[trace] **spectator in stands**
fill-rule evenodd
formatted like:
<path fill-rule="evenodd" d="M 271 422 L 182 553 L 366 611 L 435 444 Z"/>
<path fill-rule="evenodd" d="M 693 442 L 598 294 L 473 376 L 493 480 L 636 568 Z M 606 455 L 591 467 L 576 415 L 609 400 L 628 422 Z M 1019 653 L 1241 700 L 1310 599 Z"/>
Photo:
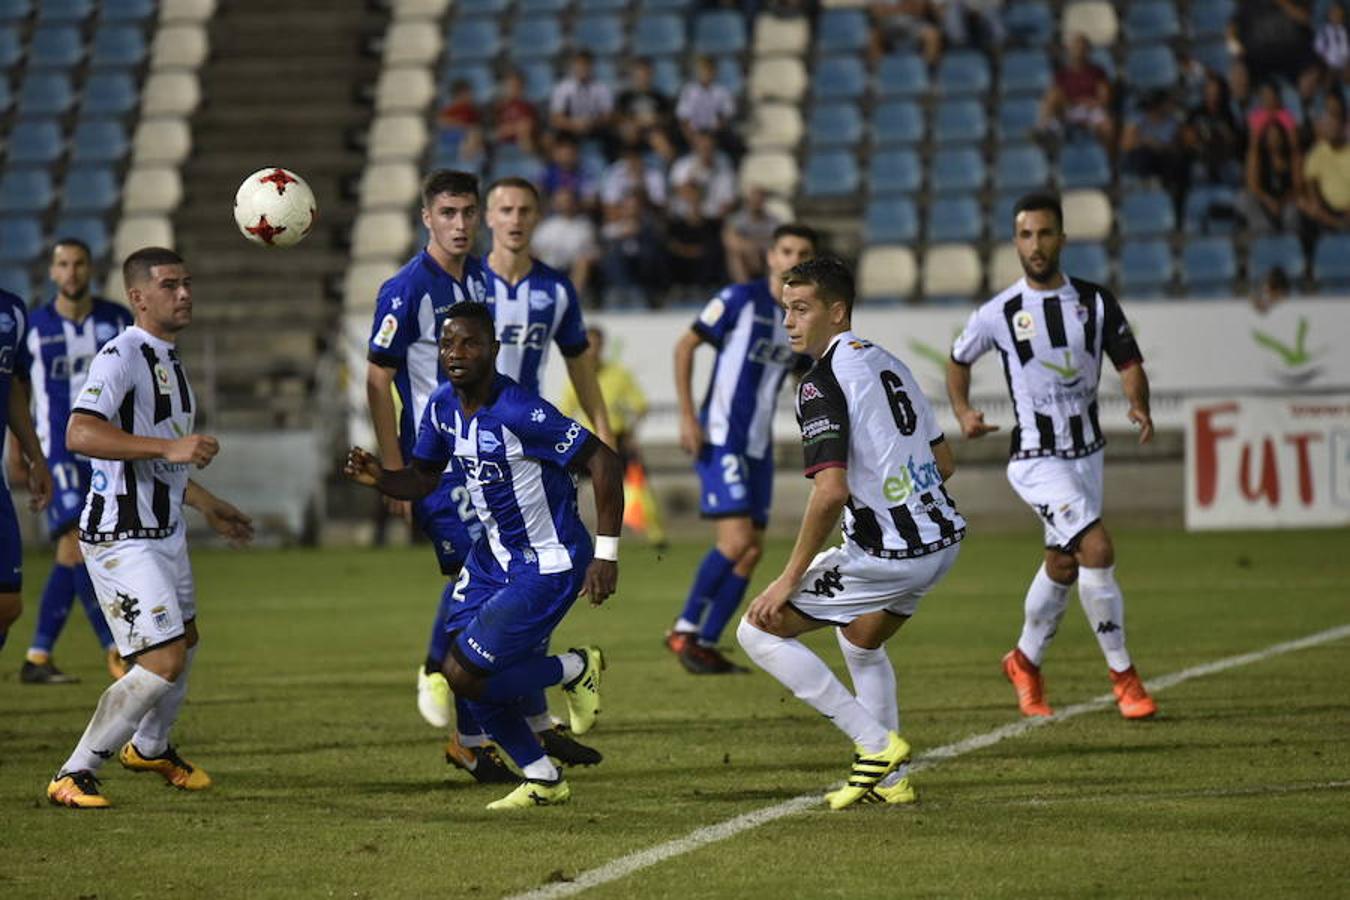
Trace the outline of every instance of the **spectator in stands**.
<path fill-rule="evenodd" d="M 1114 151 L 1116 126 L 1111 110 L 1112 90 L 1108 73 L 1090 59 L 1090 44 L 1084 34 L 1074 34 L 1069 40 L 1067 61 L 1055 73 L 1054 80 L 1042 100 L 1038 129 L 1052 134 L 1071 129 L 1082 129 L 1088 131 L 1110 152 Z"/>
<path fill-rule="evenodd" d="M 1274 82 L 1266 81 L 1258 87 L 1256 103 L 1247 115 L 1247 129 L 1252 141 L 1257 141 L 1262 131 L 1270 124 L 1277 125 L 1286 131 L 1291 138 L 1295 136 L 1297 129 L 1297 124 L 1292 113 L 1285 107 L 1279 88 Z"/>
<path fill-rule="evenodd" d="M 1245 175 L 1245 192 L 1239 200 L 1249 231 L 1254 234 L 1268 234 L 1274 232 L 1296 233 L 1299 226 L 1299 199 L 1302 187 L 1302 159 L 1298 144 L 1283 128 L 1267 126 L 1252 142 L 1247 152 Z"/>
<path fill-rule="evenodd" d="M 658 209 L 665 206 L 667 193 L 665 174 L 659 169 L 646 163 L 640 144 L 630 141 L 622 146 L 619 158 L 605 169 L 600 181 L 600 201 L 608 216 L 609 208 L 617 206 L 636 196 L 649 207 Z"/>
<path fill-rule="evenodd" d="M 438 114 L 439 136 L 441 155 L 446 158 L 454 158 L 459 163 L 470 167 L 480 159 L 483 153 L 482 114 L 474 98 L 472 86 L 467 80 L 457 79 L 451 83 L 449 100 L 441 108 Z"/>
<path fill-rule="evenodd" d="M 1191 162 L 1193 180 L 1207 183 L 1236 185 L 1240 181 L 1242 170 L 1240 161 L 1243 155 L 1244 133 L 1241 120 L 1234 114 L 1227 82 L 1216 73 L 1211 72 L 1206 75 L 1201 103 L 1190 111 L 1182 132 L 1182 138 Z"/>
<path fill-rule="evenodd" d="M 747 282 L 764 275 L 766 254 L 772 243 L 774 230 L 784 222 L 766 207 L 766 193 L 760 186 L 751 184 L 746 190 L 740 208 L 728 218 L 722 232 L 722 240 L 728 273 L 733 284 Z"/>
<path fill-rule="evenodd" d="M 593 55 L 583 49 L 573 55 L 569 77 L 556 84 L 550 96 L 550 124 L 554 131 L 569 135 L 577 140 L 590 138 L 607 139 L 614 107 L 614 98 L 608 85 L 594 79 Z"/>
<path fill-rule="evenodd" d="M 729 158 L 718 150 L 712 135 L 704 130 L 692 134 L 691 151 L 672 165 L 669 178 L 672 213 L 688 218 L 688 211 L 682 207 L 687 198 L 695 195 L 680 190 L 689 185 L 695 185 L 699 200 L 699 216 L 714 226 L 719 246 L 722 221 L 734 206 L 736 198 L 736 184 L 735 173 Z"/>
<path fill-rule="evenodd" d="M 620 93 L 617 104 L 617 113 L 621 123 L 630 124 L 644 137 L 650 129 L 666 129 L 671 124 L 672 100 L 654 86 L 654 70 L 650 60 L 638 57 L 630 66 L 628 87 Z"/>
<path fill-rule="evenodd" d="M 533 153 L 537 149 L 539 126 L 539 114 L 535 106 L 524 97 L 524 79 L 519 71 L 512 69 L 506 73 L 501 82 L 501 92 L 493 108 L 493 145 L 513 144 L 523 151 Z"/>
<path fill-rule="evenodd" d="M 1324 68 L 1322 83 L 1327 86 L 1345 82 L 1350 74 L 1350 37 L 1345 24 L 1345 10 L 1341 0 L 1333 0 L 1326 10 L 1326 21 L 1317 29 L 1314 46 Z"/>
<path fill-rule="evenodd" d="M 704 55 L 697 58 L 694 69 L 694 78 L 684 84 L 680 91 L 676 108 L 676 117 L 687 142 L 693 145 L 695 133 L 704 132 L 714 135 L 717 144 L 725 150 L 732 151 L 734 147 L 734 134 L 730 127 L 736 111 L 734 98 L 725 86 L 716 82 L 716 62 L 709 56 Z"/>
<path fill-rule="evenodd" d="M 1188 165 L 1180 134 L 1181 123 L 1167 89 L 1158 89 L 1145 94 L 1140 103 L 1140 114 L 1126 126 L 1121 139 L 1122 167 L 1125 172 L 1144 179 L 1158 179 L 1173 198 L 1179 212 L 1184 195 L 1188 176 Z"/>
<path fill-rule="evenodd" d="M 1325 108 L 1319 124 L 1321 135 L 1307 156 L 1303 169 L 1301 209 L 1306 216 L 1320 227 L 1335 231 L 1350 231 L 1350 145 L 1346 136 L 1346 117 L 1344 103 L 1337 94 L 1329 94 L 1326 99 Z"/>
<path fill-rule="evenodd" d="M 1229 32 L 1230 44 L 1239 50 L 1254 82 L 1280 77 L 1295 83 L 1316 79 L 1317 69 L 1313 48 L 1310 0 L 1244 0 L 1237 4 Z"/>
<path fill-rule="evenodd" d="M 646 306 L 654 308 L 659 305 L 661 293 L 666 286 L 666 262 L 664 242 L 654 211 L 636 194 L 630 194 L 605 210 L 605 219 L 601 230 L 603 254 L 601 264 L 604 286 L 604 306 L 609 307 Z"/>
<path fill-rule="evenodd" d="M 544 170 L 540 186 L 541 192 L 546 196 L 552 196 L 561 191 L 571 191 L 588 210 L 593 205 L 596 197 L 596 183 L 581 161 L 578 141 L 569 132 L 556 135 L 550 150 L 549 161 Z"/>
<path fill-rule="evenodd" d="M 923 58 L 930 67 L 935 67 L 941 58 L 942 48 L 942 32 L 938 23 L 937 5 L 929 0 L 878 0 L 868 5 L 872 23 L 870 53 L 874 61 L 898 49 L 917 43 Z"/>
<path fill-rule="evenodd" d="M 595 225 L 580 209 L 577 196 L 571 189 L 562 188 L 551 196 L 549 213 L 536 228 L 531 245 L 536 256 L 546 264 L 568 274 L 579 294 L 586 295 L 590 283 L 593 269 L 599 258 L 599 249 Z"/>
<path fill-rule="evenodd" d="M 1002 19 L 1003 0 L 940 0 L 935 4 L 940 22 L 944 48 L 957 47 L 970 47 L 989 53 L 1002 47 L 1006 34 Z"/>
<path fill-rule="evenodd" d="M 693 289 L 693 293 L 685 291 L 682 299 L 694 299 L 699 292 L 726 281 L 720 236 L 721 221 L 705 216 L 703 211 L 708 205 L 707 192 L 698 181 L 691 179 L 673 183 L 672 198 L 667 226 L 667 251 L 670 261 L 670 280 L 673 285 Z"/>

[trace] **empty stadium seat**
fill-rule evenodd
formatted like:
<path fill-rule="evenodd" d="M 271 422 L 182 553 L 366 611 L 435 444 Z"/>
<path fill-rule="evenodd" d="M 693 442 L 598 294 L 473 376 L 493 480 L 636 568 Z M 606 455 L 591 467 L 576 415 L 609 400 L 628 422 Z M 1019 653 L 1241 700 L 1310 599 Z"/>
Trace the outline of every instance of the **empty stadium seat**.
<path fill-rule="evenodd" d="M 1313 276 L 1320 290 L 1324 292 L 1334 290 L 1340 292 L 1350 286 L 1350 235 L 1340 234 L 1326 234 L 1320 238 L 1314 252 L 1313 263 Z"/>
<path fill-rule="evenodd" d="M 27 301 L 32 288 L 32 280 L 26 267 L 11 265 L 0 266 L 0 290 L 7 291 Z M 0 237 L 3 237 L 4 222 L 0 222 Z"/>
<path fill-rule="evenodd" d="M 352 231 L 351 255 L 358 260 L 370 260 L 403 255 L 414 238 L 414 228 L 404 211 L 366 212 L 358 217 Z"/>
<path fill-rule="evenodd" d="M 996 188 L 1001 191 L 1025 191 L 1045 187 L 1050 179 L 1049 166 L 1043 150 L 1038 146 L 1031 144 L 1003 145 L 997 155 L 994 174 Z"/>
<path fill-rule="evenodd" d="M 59 124 L 53 119 L 38 119 L 36 120 L 22 120 L 16 123 L 7 138 L 6 160 L 9 164 L 36 165 L 50 165 L 60 158 L 64 151 L 64 138 Z"/>
<path fill-rule="evenodd" d="M 120 260 L 137 249 L 147 246 L 159 246 L 172 249 L 176 243 L 171 221 L 164 215 L 135 215 L 121 217 L 117 224 L 113 242 L 113 257 Z M 115 279 L 120 279 L 120 269 L 114 266 L 113 273 L 109 280 L 109 288 Z"/>
<path fill-rule="evenodd" d="M 922 186 L 924 173 L 922 164 L 916 152 L 906 149 L 892 149 L 872 153 L 869 170 L 869 190 L 874 195 L 903 194 L 917 192 Z"/>
<path fill-rule="evenodd" d="M 563 48 L 563 36 L 561 26 L 556 17 L 524 18 L 516 22 L 511 34 L 510 57 L 515 60 L 550 58 L 557 56 Z"/>
<path fill-rule="evenodd" d="M 88 214 L 103 214 L 111 211 L 117 206 L 120 196 L 118 181 L 114 170 L 107 166 L 81 166 L 68 170 L 64 181 L 62 195 L 62 210 L 67 213 Z"/>
<path fill-rule="evenodd" d="M 1166 41 L 1179 37 L 1181 32 L 1176 4 L 1165 0 L 1134 0 L 1127 9 L 1124 22 L 1124 34 L 1128 43 L 1142 43 Z"/>
<path fill-rule="evenodd" d="M 722 9 L 706 11 L 699 14 L 694 23 L 693 38 L 693 48 L 696 53 L 714 55 L 738 54 L 744 52 L 747 45 L 747 38 L 744 18 L 740 11 Z"/>
<path fill-rule="evenodd" d="M 149 21 L 154 15 L 156 8 L 155 0 L 103 0 L 100 6 L 100 16 L 102 21 L 109 22 L 138 24 Z"/>
<path fill-rule="evenodd" d="M 1303 278 L 1305 271 L 1305 257 L 1301 246 L 1296 236 L 1288 234 L 1262 236 L 1255 238 L 1249 247 L 1247 269 L 1249 280 L 1255 284 L 1263 280 L 1272 268 L 1279 267 L 1292 282 Z"/>
<path fill-rule="evenodd" d="M 40 26 L 34 31 L 30 40 L 28 59 L 29 69 L 69 69 L 81 64 L 86 53 L 83 39 L 78 28 L 68 25 Z"/>
<path fill-rule="evenodd" d="M 801 56 L 805 51 L 810 41 L 809 20 L 803 16 L 781 16 L 775 13 L 762 13 L 755 18 L 753 46 L 755 57 L 783 55 Z"/>
<path fill-rule="evenodd" d="M 956 50 L 945 53 L 939 65 L 937 75 L 937 89 L 944 96 L 960 96 L 986 93 L 989 89 L 992 81 L 988 57 L 980 52 L 964 50 Z"/>
<path fill-rule="evenodd" d="M 1104 187 L 1110 184 L 1111 176 L 1111 167 L 1105 151 L 1096 142 L 1083 141 L 1066 144 L 1061 151 L 1059 165 L 1061 184 L 1067 189 L 1089 187 Z"/>
<path fill-rule="evenodd" d="M 428 139 L 428 129 L 424 117 L 416 115 L 383 115 L 377 117 L 372 124 L 369 134 L 367 153 L 371 161 L 403 160 L 420 158 L 426 147 Z"/>
<path fill-rule="evenodd" d="M 973 247 L 963 244 L 941 244 L 929 246 L 925 254 L 923 268 L 923 292 L 927 300 L 935 302 L 968 301 L 980 288 L 983 274 L 979 256 Z"/>
<path fill-rule="evenodd" d="M 418 168 L 412 162 L 399 162 L 367 166 L 361 177 L 358 193 L 361 209 L 396 209 L 405 210 L 417 200 L 419 189 Z"/>
<path fill-rule="evenodd" d="M 398 264 L 390 260 L 373 260 L 368 262 L 356 263 L 348 268 L 343 284 L 344 306 L 348 312 L 364 310 L 372 313 L 380 287 L 398 271 Z"/>
<path fill-rule="evenodd" d="M 101 217 L 93 216 L 61 218 L 53 229 L 53 238 L 57 239 L 71 237 L 81 240 L 89 247 L 91 255 L 95 261 L 103 259 L 108 253 L 111 247 L 111 237 L 107 225 Z"/>
<path fill-rule="evenodd" d="M 155 164 L 179 166 L 186 160 L 191 151 L 191 133 L 186 119 L 180 116 L 154 119 L 142 119 L 136 129 L 132 143 L 134 159 L 137 165 Z"/>
<path fill-rule="evenodd" d="M 1108 285 L 1110 281 L 1110 263 L 1105 247 L 1099 243 L 1077 242 L 1067 242 L 1061 254 L 1061 268 L 1068 276 L 1083 279 L 1101 285 Z"/>
<path fill-rule="evenodd" d="M 734 95 L 739 95 L 744 91 L 745 72 L 738 56 L 723 56 L 716 59 L 716 67 L 715 82 L 725 87 Z"/>
<path fill-rule="evenodd" d="M 921 57 L 912 52 L 902 52 L 889 55 L 883 58 L 878 66 L 875 81 L 875 89 L 878 96 L 886 98 L 920 98 L 927 94 L 930 85 L 927 65 Z"/>
<path fill-rule="evenodd" d="M 453 64 L 493 60 L 500 53 L 502 42 L 500 26 L 495 19 L 474 19 L 456 22 L 447 34 L 445 47 L 446 57 Z"/>
<path fill-rule="evenodd" d="M 0 23 L 16 23 L 24 21 L 32 14 L 34 0 L 0 0 Z"/>
<path fill-rule="evenodd" d="M 21 37 L 17 28 L 0 28 L 0 69 L 7 69 L 17 64 L 22 57 L 24 51 Z"/>
<path fill-rule="evenodd" d="M 1234 0 L 1191 0 L 1188 21 L 1190 35 L 1194 39 L 1201 39 L 1222 37 L 1234 13 Z"/>
<path fill-rule="evenodd" d="M 1061 197 L 1061 203 L 1064 214 L 1066 232 L 1075 239 L 1090 240 L 1104 240 L 1110 236 L 1114 220 L 1113 210 L 1109 199 L 1102 191 L 1095 189 L 1077 189 L 1064 192 Z"/>
<path fill-rule="evenodd" d="M 1013 212 L 1018 201 L 1027 193 L 1021 190 L 999 193 L 995 197 L 990 215 L 990 227 L 991 233 L 995 240 L 1012 240 L 1014 236 Z"/>
<path fill-rule="evenodd" d="M 380 113 L 401 112 L 423 112 L 436 96 L 436 87 L 430 71 L 424 66 L 383 67 L 375 87 L 375 109 Z"/>
<path fill-rule="evenodd" d="M 1062 35 L 1070 35 L 1082 32 L 1092 44 L 1099 47 L 1106 47 L 1115 43 L 1119 29 L 1119 22 L 1113 5 L 1105 0 L 1080 0 L 1067 4 L 1061 12 L 1060 31 Z"/>
<path fill-rule="evenodd" d="M 524 90 L 526 99 L 542 107 L 547 103 L 552 90 L 557 80 L 555 69 L 552 61 L 541 59 L 525 61 L 517 65 L 525 84 Z"/>
<path fill-rule="evenodd" d="M 909 248 L 902 246 L 883 246 L 865 247 L 860 260 L 857 285 L 859 296 L 867 301 L 899 300 L 913 295 L 917 279 L 917 268 L 914 255 Z"/>
<path fill-rule="evenodd" d="M 518 0 L 518 8 L 521 13 L 528 15 L 550 14 L 555 15 L 565 12 L 570 5 L 571 0 Z"/>
<path fill-rule="evenodd" d="M 937 107 L 934 116 L 933 135 L 938 144 L 972 144 L 982 142 L 987 132 L 987 123 L 983 106 L 979 101 L 971 99 L 944 100 Z"/>
<path fill-rule="evenodd" d="M 194 24 L 202 24 L 208 20 L 214 15 L 217 5 L 217 0 L 160 0 L 159 7 L 159 20 L 161 25 L 189 23 Z"/>
<path fill-rule="evenodd" d="M 870 118 L 873 144 L 877 146 L 909 145 L 921 142 L 924 136 L 924 121 L 923 114 L 918 104 L 907 100 L 887 102 L 874 107 Z"/>
<path fill-rule="evenodd" d="M 1232 62 L 1232 55 L 1226 41 L 1221 38 L 1207 41 L 1194 43 L 1191 47 L 1190 51 L 1193 58 L 1206 67 L 1217 72 L 1228 72 Z"/>
<path fill-rule="evenodd" d="M 97 116 L 123 116 L 135 110 L 139 99 L 136 83 L 128 73 L 114 70 L 100 73 L 98 77 L 90 78 L 85 85 L 81 108 L 81 115 L 86 117 Z"/>
<path fill-rule="evenodd" d="M 1024 273 L 1015 246 L 1008 242 L 1002 242 L 995 245 L 988 269 L 989 293 L 995 294 L 1010 286 L 1022 277 Z"/>
<path fill-rule="evenodd" d="M 43 214 L 51 206 L 54 195 L 51 175 L 44 169 L 28 169 L 9 169 L 0 175 L 0 210 L 7 214 Z"/>
<path fill-rule="evenodd" d="M 1174 264 L 1170 248 L 1165 240 L 1150 240 L 1123 242 L 1120 253 L 1119 279 L 1122 292 L 1126 297 L 1132 299 L 1160 297 L 1169 287 L 1174 277 Z"/>
<path fill-rule="evenodd" d="M 824 147 L 855 147 L 861 142 L 863 135 L 863 118 L 859 107 L 852 103 L 840 102 L 827 105 L 816 106 L 811 113 L 808 130 L 810 140 L 813 146 Z"/>
<path fill-rule="evenodd" d="M 974 242 L 980 239 L 983 226 L 979 203 L 973 196 L 936 198 L 930 205 L 927 217 L 926 236 L 929 243 Z"/>
<path fill-rule="evenodd" d="M 8 78 L 0 76 L 0 116 L 7 114 L 14 103 L 14 96 Z"/>
<path fill-rule="evenodd" d="M 684 21 L 680 16 L 663 13 L 645 13 L 638 18 L 633 28 L 631 44 L 631 53 L 637 56 L 658 56 L 678 54 L 685 50 L 685 36 Z"/>
<path fill-rule="evenodd" d="M 914 202 L 909 197 L 894 197 L 875 198 L 868 204 L 865 221 L 865 236 L 867 241 L 874 244 L 897 243 L 913 243 L 919 239 L 919 220 Z"/>
<path fill-rule="evenodd" d="M 751 112 L 751 125 L 747 138 L 750 147 L 756 149 L 777 148 L 795 150 L 805 130 L 798 107 L 794 104 L 770 102 L 756 103 Z"/>
<path fill-rule="evenodd" d="M 750 94 L 754 99 L 796 101 L 804 95 L 808 80 L 805 66 L 800 59 L 789 57 L 777 57 L 768 59 L 757 59 L 753 65 L 750 77 Z"/>
<path fill-rule="evenodd" d="M 814 97 L 819 100 L 857 99 L 866 92 L 867 79 L 866 70 L 862 58 L 851 57 L 829 57 L 818 60 L 811 77 Z"/>
<path fill-rule="evenodd" d="M 846 197 L 855 194 L 859 189 L 861 178 L 855 154 L 849 151 L 833 150 L 824 150 L 810 154 L 806 162 L 802 185 L 802 195 L 811 199 L 833 199 Z"/>
<path fill-rule="evenodd" d="M 151 48 L 152 67 L 158 69 L 174 68 L 197 69 L 204 64 L 209 54 L 209 43 L 205 26 L 197 23 L 180 23 L 161 26 L 155 33 Z M 393 52 L 396 58 L 408 57 L 409 61 L 430 63 L 440 51 L 440 43 L 435 29 L 429 26 L 408 28 L 397 22 L 390 30 L 386 39 L 387 52 Z M 421 39 L 417 32 L 425 32 L 427 39 Z"/>
<path fill-rule="evenodd" d="M 619 54 L 623 49 L 625 41 L 623 22 L 618 15 L 590 15 L 578 19 L 573 27 L 572 40 L 575 47 L 586 50 L 596 55 L 606 56 Z"/>
<path fill-rule="evenodd" d="M 1227 185 L 1194 185 L 1186 196 L 1184 217 L 1186 230 L 1193 234 L 1233 234 L 1237 226 L 1236 191 Z"/>
<path fill-rule="evenodd" d="M 1130 48 L 1127 52 L 1124 65 L 1124 77 L 1128 87 L 1136 91 L 1145 91 L 1174 87 L 1179 77 L 1179 70 L 1174 52 L 1166 45 L 1150 45 Z"/>
<path fill-rule="evenodd" d="M 139 27 L 123 25 L 101 27 L 94 38 L 90 63 L 96 68 L 119 67 L 135 67 L 141 65 L 146 59 L 148 52 L 144 35 Z"/>
<path fill-rule="evenodd" d="M 457 0 L 454 7 L 455 15 L 461 20 L 472 17 L 499 17 L 508 11 L 511 5 L 511 0 Z"/>
<path fill-rule="evenodd" d="M 1022 141 L 1031 138 L 1038 120 L 1040 103 L 1040 97 L 1013 97 L 1003 99 L 998 105 L 998 136 L 1000 141 Z"/>
<path fill-rule="evenodd" d="M 1019 2 L 1007 4 L 1003 17 L 1003 23 L 1009 38 L 1013 43 L 1028 44 L 1040 46 L 1046 43 L 1055 30 L 1054 15 L 1048 5 L 1040 0 L 1023 0 Z"/>
<path fill-rule="evenodd" d="M 1181 278 L 1187 293 L 1192 296 L 1227 297 L 1234 295 L 1234 285 L 1237 275 L 1237 260 L 1231 239 L 1226 237 L 1204 237 L 1188 240 L 1182 249 Z"/>
<path fill-rule="evenodd" d="M 816 50 L 818 54 L 846 53 L 851 54 L 860 52 L 868 45 L 869 26 L 866 13 L 862 10 L 854 9 L 826 9 L 819 15 L 816 25 Z"/>
<path fill-rule="evenodd" d="M 1120 205 L 1118 219 L 1121 236 L 1127 238 L 1136 238 L 1160 236 L 1173 231 L 1175 227 L 1174 209 L 1171 197 L 1160 189 L 1148 189 L 1127 194 Z"/>
<path fill-rule="evenodd" d="M 641 5 L 644 11 L 653 11 L 658 10 L 682 13 L 697 5 L 696 0 L 642 0 Z"/>
<path fill-rule="evenodd" d="M 761 187 L 767 192 L 784 196 L 794 194 L 801 176 L 795 158 L 791 153 L 780 151 L 757 151 L 746 154 L 741 160 L 738 178 L 742 189 L 751 186 Z"/>
<path fill-rule="evenodd" d="M 0 217 L 0 263 L 9 263 L 28 264 L 43 252 L 43 236 L 40 224 L 32 217 Z"/>
<path fill-rule="evenodd" d="M 201 95 L 200 81 L 196 73 L 188 70 L 152 71 L 142 86 L 140 113 L 142 117 L 167 116 L 189 117 L 200 103 Z"/>
<path fill-rule="evenodd" d="M 28 73 L 19 91 L 18 112 L 20 117 L 60 116 L 69 111 L 74 101 L 74 95 L 69 76 L 63 73 L 48 72 Z"/>
<path fill-rule="evenodd" d="M 975 192 L 983 188 L 987 173 L 982 154 L 976 149 L 968 147 L 947 148 L 934 157 L 930 164 L 928 181 L 930 188 L 937 193 Z"/>
<path fill-rule="evenodd" d="M 77 164 L 119 164 L 126 156 L 130 147 L 126 129 L 120 121 L 109 119 L 82 120 L 77 124 L 71 139 L 71 162 Z"/>
<path fill-rule="evenodd" d="M 1004 97 L 1027 94 L 1034 94 L 1038 100 L 1052 82 L 1052 71 L 1046 54 L 1041 50 L 1012 50 L 1003 55 L 1000 73 L 999 92 Z"/>

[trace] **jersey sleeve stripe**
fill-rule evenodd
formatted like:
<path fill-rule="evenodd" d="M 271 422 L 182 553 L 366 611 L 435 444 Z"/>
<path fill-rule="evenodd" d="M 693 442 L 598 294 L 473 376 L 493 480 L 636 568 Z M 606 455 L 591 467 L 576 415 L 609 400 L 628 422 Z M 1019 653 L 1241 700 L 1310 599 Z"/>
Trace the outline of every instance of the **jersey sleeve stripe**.
<path fill-rule="evenodd" d="M 847 466 L 845 462 L 836 460 L 829 460 L 810 466 L 804 470 L 805 477 L 812 477 L 821 470 L 832 468 L 842 468 L 846 470 Z"/>
<path fill-rule="evenodd" d="M 95 410 L 81 407 L 72 408 L 72 414 L 80 414 L 94 417 L 104 421 L 108 421 L 108 418 L 102 412 Z"/>

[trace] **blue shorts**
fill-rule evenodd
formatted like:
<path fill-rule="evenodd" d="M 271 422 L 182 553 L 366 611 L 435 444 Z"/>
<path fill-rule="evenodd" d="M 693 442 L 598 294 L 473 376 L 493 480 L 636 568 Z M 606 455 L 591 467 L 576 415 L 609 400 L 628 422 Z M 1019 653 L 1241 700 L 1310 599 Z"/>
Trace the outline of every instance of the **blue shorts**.
<path fill-rule="evenodd" d="M 17 593 L 22 590 L 22 548 L 17 517 L 9 491 L 0 481 L 0 594 Z"/>
<path fill-rule="evenodd" d="M 463 599 L 450 610 L 446 625 L 448 632 L 458 632 L 451 649 L 457 660 L 468 669 L 489 673 L 499 672 L 527 658 L 545 652 L 553 632 L 574 603 L 583 584 L 589 557 L 573 560 L 578 564 L 568 572 L 546 575 L 527 567 L 518 567 L 501 579 L 488 576 L 477 566 L 465 567 L 455 588 L 456 599 Z"/>
<path fill-rule="evenodd" d="M 722 518 L 748 516 L 756 526 L 762 527 L 767 524 L 773 485 L 773 465 L 771 455 L 758 460 L 720 447 L 704 444 L 694 466 L 701 485 L 700 510 L 704 518 Z"/>
<path fill-rule="evenodd" d="M 483 533 L 483 527 L 474 509 L 471 498 L 460 473 L 445 473 L 434 492 L 413 504 L 414 521 L 432 542 L 442 573 L 446 575 L 455 575 L 462 568 L 473 545 Z"/>
<path fill-rule="evenodd" d="M 49 538 L 56 540 L 77 526 L 85 504 L 92 474 L 91 464 L 86 461 L 49 462 L 53 473 L 54 489 L 52 499 L 45 512 Z"/>

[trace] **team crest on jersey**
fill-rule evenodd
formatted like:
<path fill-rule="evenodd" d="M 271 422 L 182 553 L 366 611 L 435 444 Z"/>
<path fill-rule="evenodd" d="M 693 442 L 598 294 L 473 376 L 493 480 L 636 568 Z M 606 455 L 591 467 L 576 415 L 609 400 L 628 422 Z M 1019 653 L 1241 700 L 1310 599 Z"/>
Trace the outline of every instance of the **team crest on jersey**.
<path fill-rule="evenodd" d="M 104 322 L 96 323 L 95 330 L 95 337 L 97 342 L 101 344 L 110 340 L 117 335 L 117 327 L 111 323 Z"/>
<path fill-rule="evenodd" d="M 1075 304 L 1075 313 L 1080 323 L 1086 322 L 1088 315 L 1088 310 L 1085 304 L 1081 300 Z"/>
<path fill-rule="evenodd" d="M 530 309 L 538 311 L 547 309 L 553 304 L 553 297 L 548 293 L 544 291 L 532 290 L 529 295 L 528 301 Z"/>
<path fill-rule="evenodd" d="M 492 453 L 497 451 L 501 446 L 501 442 L 494 434 L 489 431 L 478 431 L 478 444 L 480 453 Z"/>
<path fill-rule="evenodd" d="M 810 400 L 823 399 L 823 394 L 815 384 L 811 382 L 805 382 L 801 385 L 800 396 L 800 401 L 805 402 Z"/>
<path fill-rule="evenodd" d="M 158 392 L 165 395 L 171 395 L 172 389 L 170 378 L 167 368 L 161 363 L 156 363 L 154 370 L 155 381 Z"/>
<path fill-rule="evenodd" d="M 379 329 L 372 342 L 377 346 L 383 348 L 389 348 L 398 330 L 398 320 L 392 313 L 386 315 L 383 319 Z"/>
<path fill-rule="evenodd" d="M 157 606 L 151 609 L 152 621 L 156 629 L 161 632 L 165 632 L 169 630 L 170 626 L 170 618 L 166 607 L 162 606 Z"/>
<path fill-rule="evenodd" d="M 1032 339 L 1036 333 L 1036 327 L 1034 318 L 1030 312 L 1025 310 L 1020 310 L 1013 315 L 1012 321 L 1015 339 L 1021 341 Z"/>

